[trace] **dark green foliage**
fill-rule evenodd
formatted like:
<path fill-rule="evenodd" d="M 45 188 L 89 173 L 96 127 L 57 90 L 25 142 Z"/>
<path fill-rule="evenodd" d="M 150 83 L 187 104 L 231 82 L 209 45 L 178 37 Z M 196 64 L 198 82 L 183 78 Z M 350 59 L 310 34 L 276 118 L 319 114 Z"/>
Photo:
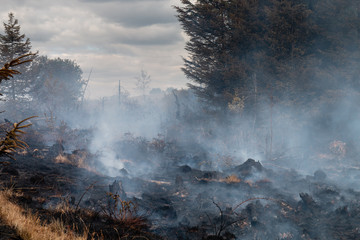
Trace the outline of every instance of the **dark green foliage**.
<path fill-rule="evenodd" d="M 4 131 L 4 136 L 0 138 L 0 156 L 7 156 L 14 159 L 14 153 L 19 149 L 24 149 L 28 147 L 26 143 L 19 138 L 22 134 L 26 133 L 22 130 L 32 125 L 31 124 L 21 125 L 25 122 L 36 116 L 26 118 L 18 123 L 14 123 L 11 129 L 5 132 Z M 17 70 L 13 69 L 13 67 L 18 66 L 22 64 L 27 63 L 32 61 L 31 57 L 35 56 L 35 54 L 30 53 L 18 57 L 18 58 L 14 59 L 9 62 L 4 64 L 4 65 L 0 70 L 0 84 L 4 80 L 9 80 L 14 77 L 14 75 L 21 73 Z M 0 162 L 1 164 L 6 163 L 4 162 Z"/>
<path fill-rule="evenodd" d="M 33 61 L 30 66 L 20 66 L 19 70 L 22 74 L 18 77 L 11 78 L 11 81 L 2 85 L 2 92 L 6 98 L 6 111 L 10 119 L 22 117 L 18 115 L 41 114 L 45 112 L 56 113 L 66 110 L 74 109 L 82 95 L 84 84 L 81 67 L 73 61 L 68 59 L 50 59 L 45 56 L 41 56 Z M 4 24 L 4 35 L 0 35 L 0 51 L 1 55 L 0 60 L 4 62 L 13 59 L 29 52 L 31 48 L 30 40 L 20 33 L 20 26 L 12 13 L 10 13 L 8 22 Z"/>
<path fill-rule="evenodd" d="M 35 79 L 31 88 L 30 94 L 32 97 L 32 102 L 36 105 L 39 110 L 49 112 L 57 112 L 74 108 L 81 97 L 82 90 L 84 86 L 84 81 L 82 78 L 82 71 L 79 65 L 75 62 L 71 60 L 58 58 L 54 59 L 50 59 L 45 56 L 40 56 L 34 61 L 32 73 L 34 75 Z"/>
<path fill-rule="evenodd" d="M 13 13 L 9 13 L 9 19 L 7 23 L 4 23 L 4 34 L 0 34 L 0 60 L 3 64 L 10 60 L 10 59 L 14 59 L 30 52 L 31 46 L 30 39 L 25 37 L 25 35 L 20 33 L 20 26 L 15 18 Z M 7 100 L 11 100 L 13 102 L 26 98 L 26 95 L 29 89 L 30 79 L 29 75 L 27 73 L 29 69 L 24 66 L 20 66 L 19 70 L 23 75 L 13 78 L 5 84 L 2 85 L 2 93 L 6 96 Z"/>
<path fill-rule="evenodd" d="M 9 13 L 9 19 L 7 23 L 3 23 L 4 25 L 4 30 L 5 34 L 0 36 L 0 48 L 1 56 L 0 58 L 2 62 L 5 62 L 16 57 L 18 57 L 27 53 L 31 50 L 31 46 L 30 39 L 25 37 L 25 34 L 20 34 L 20 26 L 15 18 L 13 13 Z"/>
<path fill-rule="evenodd" d="M 189 38 L 185 48 L 189 52 L 189 57 L 184 59 L 185 64 L 183 70 L 186 76 L 192 81 L 189 85 L 201 97 L 215 106 L 233 109 L 251 107 L 256 101 L 258 95 L 281 101 L 298 101 L 311 100 L 311 96 L 322 93 L 329 89 L 358 86 L 360 44 L 358 35 L 360 18 L 359 11 L 359 1 L 341 0 L 318 1 L 312 0 L 202 0 L 193 1 L 182 0 L 182 6 L 175 7 L 178 13 L 177 17 Z"/>

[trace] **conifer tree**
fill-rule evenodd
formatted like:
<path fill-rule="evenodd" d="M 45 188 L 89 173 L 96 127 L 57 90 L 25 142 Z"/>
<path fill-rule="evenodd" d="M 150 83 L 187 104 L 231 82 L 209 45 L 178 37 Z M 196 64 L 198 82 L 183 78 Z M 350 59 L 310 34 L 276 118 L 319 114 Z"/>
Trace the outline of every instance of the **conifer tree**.
<path fill-rule="evenodd" d="M 257 1 L 241 0 L 237 1 L 231 0 L 227 1 L 221 0 L 212 1 L 208 0 L 199 0 L 194 3 L 188 0 L 181 0 L 185 7 L 176 7 L 178 14 L 178 18 L 185 32 L 189 35 L 190 39 L 186 44 L 185 48 L 189 53 L 189 59 L 184 59 L 185 65 L 182 69 L 187 77 L 194 82 L 187 84 L 202 98 L 221 108 L 226 108 L 228 103 L 244 94 L 246 90 L 247 85 L 253 81 L 256 66 L 260 64 L 264 47 L 265 24 L 262 17 L 263 6 L 261 2 Z"/>
<path fill-rule="evenodd" d="M 6 24 L 4 21 L 4 34 L 0 34 L 0 53 L 1 57 L 0 59 L 2 63 L 9 61 L 9 59 L 13 59 L 23 55 L 29 53 L 31 48 L 31 43 L 29 38 L 26 38 L 25 34 L 21 34 L 20 30 L 20 26 L 17 19 L 15 18 L 13 13 L 8 13 L 9 18 Z M 6 95 L 7 100 L 14 102 L 21 100 L 21 98 L 26 98 L 26 92 L 28 89 L 30 79 L 26 76 L 28 68 L 23 67 L 19 70 L 23 73 L 22 74 L 11 79 L 11 81 L 3 86 L 5 88 L 1 91 Z"/>
<path fill-rule="evenodd" d="M 311 96 L 319 96 L 328 89 L 336 89 L 340 87 L 355 87 L 360 90 L 360 81 L 357 80 L 360 73 L 360 38 L 359 34 L 360 26 L 360 0 L 329 0 L 325 1 L 313 0 L 182 0 L 182 7 L 176 7 L 178 19 L 189 39 L 185 47 L 189 55 L 184 61 L 183 73 L 192 81 L 188 84 L 203 99 L 207 100 L 214 106 L 218 106 L 222 108 L 238 106 L 250 106 L 257 94 L 270 95 L 286 101 L 290 98 L 295 101 L 302 99 L 311 103 Z"/>

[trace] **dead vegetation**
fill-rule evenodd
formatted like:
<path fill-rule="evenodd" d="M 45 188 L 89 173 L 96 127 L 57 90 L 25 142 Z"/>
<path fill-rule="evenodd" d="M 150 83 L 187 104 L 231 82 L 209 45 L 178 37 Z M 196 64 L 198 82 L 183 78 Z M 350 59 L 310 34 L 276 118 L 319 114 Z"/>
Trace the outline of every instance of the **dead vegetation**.
<path fill-rule="evenodd" d="M 267 239 L 356 239 L 360 237 L 356 224 L 360 219 L 359 193 L 355 191 L 343 191 L 325 182 L 326 175 L 318 171 L 313 176 L 299 177 L 296 172 L 284 167 L 281 173 L 282 180 L 272 171 L 264 167 L 260 162 L 250 159 L 239 165 L 234 164 L 240 161 L 229 155 L 217 155 L 213 157 L 225 166 L 224 171 L 199 170 L 205 165 L 211 168 L 209 156 L 200 150 L 194 151 L 188 155 L 189 149 L 183 149 L 174 141 L 168 141 L 165 136 L 160 135 L 150 141 L 129 134 L 114 144 L 119 149 L 116 153 L 124 167 L 114 179 L 94 170 L 95 164 L 101 170 L 100 162 L 96 162 L 96 156 L 87 150 L 78 149 L 69 153 L 64 150 L 65 141 L 71 140 L 86 143 L 83 132 L 73 130 L 63 122 L 57 127 L 51 116 L 48 133 L 55 145 L 32 148 L 20 155 L 17 150 L 23 150 L 34 142 L 42 142 L 38 138 L 43 132 L 32 129 L 25 139 L 19 138 L 30 125 L 23 123 L 31 118 L 8 126 L 0 146 L 0 154 L 17 159 L 7 168 L 2 168 L 0 174 L 0 183 L 13 189 L 0 192 L 0 221 L 11 227 L 19 235 L 17 239 L 116 239 L 125 240 L 148 239 L 197 239 L 202 240 Z M 141 168 L 142 164 L 147 167 L 152 166 L 155 174 L 133 177 L 126 169 Z M 346 152 L 346 146 L 340 142 L 334 142 L 330 150 L 342 157 Z M 187 165 L 180 165 L 183 159 L 193 164 L 193 168 Z M 120 182 L 116 191 L 112 188 L 116 181 Z M 309 193 L 302 193 L 304 188 Z"/>
<path fill-rule="evenodd" d="M 1 140 L 0 141 L 0 156 L 5 156 L 9 157 L 15 161 L 14 154 L 17 150 L 18 149 L 24 150 L 28 147 L 27 143 L 23 141 L 19 138 L 21 135 L 26 133 L 23 129 L 28 127 L 32 125 L 31 123 L 29 124 L 21 125 L 25 122 L 31 119 L 37 117 L 35 116 L 34 116 L 26 118 L 18 123 L 14 123 L 12 129 L 7 132 L 6 133 L 5 137 Z"/>
<path fill-rule="evenodd" d="M 26 199 L 30 199 L 30 203 L 34 202 L 32 194 L 38 191 L 38 187 L 21 186 L 15 192 L 11 189 L 0 191 L 0 220 L 17 232 L 18 238 L 26 240 L 40 240 L 44 239 L 65 240 L 90 239 L 152 239 L 146 237 L 146 228 L 148 227 L 144 218 L 136 216 L 136 205 L 131 201 L 121 200 L 118 195 L 110 193 L 109 197 L 113 200 L 111 205 L 106 206 L 107 211 L 105 215 L 100 217 L 100 213 L 96 211 L 78 208 L 82 198 L 82 196 L 75 206 L 70 204 L 69 201 L 63 199 L 59 204 L 49 210 L 39 209 L 41 211 L 34 211 L 34 209 L 25 210 L 29 205 L 29 201 L 22 207 L 15 203 Z M 4 136 L 0 141 L 0 157 L 4 156 L 15 160 L 15 155 L 19 150 L 23 150 L 27 156 L 27 152 L 24 150 L 30 146 L 20 136 L 26 133 L 24 129 L 29 127 L 33 124 L 23 124 L 27 121 L 37 116 L 32 116 L 11 125 L 3 126 Z M 55 137 L 59 146 L 56 152 L 55 163 L 63 163 L 78 167 L 88 168 L 85 162 L 85 158 L 87 158 L 87 152 L 83 151 L 79 151 L 67 155 L 62 152 L 62 143 L 65 137 L 65 132 L 68 128 L 62 123 L 58 131 L 50 128 L 51 133 L 57 132 Z M 25 63 L 31 62 L 35 54 L 30 53 L 19 57 L 5 64 L 0 71 L 0 84 L 2 80 L 9 80 L 21 72 L 12 68 Z M 45 183 L 45 175 L 37 174 L 29 178 L 31 184 L 40 185 Z M 44 159 L 44 154 L 40 149 L 35 149 L 30 153 L 35 157 L 40 156 L 40 159 Z M 6 175 L 10 173 L 19 176 L 19 171 L 15 168 L 7 168 L 11 170 L 1 170 Z M 6 181 L 2 183 L 6 186 L 14 187 L 16 184 L 11 176 L 10 186 Z M 99 223 L 101 218 L 109 218 L 106 222 L 107 227 L 104 227 L 104 223 Z M 46 201 L 44 197 L 38 196 L 36 201 L 43 203 Z M 27 195 L 23 196 L 28 190 L 31 195 Z M 10 163 L 3 161 L 4 165 Z M 56 194 L 51 197 L 58 196 Z M 28 137 L 27 140 L 32 139 Z M 95 221 L 97 224 L 93 225 Z M 90 228 L 92 232 L 90 235 Z"/>
<path fill-rule="evenodd" d="M 9 80 L 14 77 L 14 75 L 20 74 L 22 73 L 17 70 L 12 68 L 25 63 L 31 62 L 36 55 L 36 53 L 28 53 L 10 61 L 10 62 L 4 64 L 4 65 L 0 70 L 0 85 L 3 80 Z"/>
<path fill-rule="evenodd" d="M 79 235 L 72 231 L 64 225 L 61 221 L 53 219 L 50 223 L 44 223 L 40 220 L 39 216 L 35 215 L 28 210 L 22 208 L 16 204 L 10 201 L 9 198 L 14 197 L 14 192 L 10 189 L 0 192 L 0 214 L 1 218 L 5 223 L 14 228 L 21 238 L 25 240 L 46 240 L 50 239 L 59 240 L 83 240 L 88 239 L 87 233 Z"/>
<path fill-rule="evenodd" d="M 7 156 L 14 160 L 13 156 L 17 149 L 24 149 L 28 147 L 27 143 L 23 141 L 19 138 L 21 134 L 25 134 L 26 133 L 22 130 L 32 125 L 31 123 L 29 124 L 21 125 L 25 122 L 37 116 L 33 116 L 27 118 L 23 120 L 18 123 L 14 123 L 11 130 L 7 131 L 4 138 L 0 140 L 0 155 Z M 9 80 L 17 74 L 22 74 L 17 70 L 13 68 L 22 64 L 27 63 L 32 61 L 36 54 L 30 53 L 21 56 L 9 62 L 4 64 L 4 65 L 0 70 L 0 84 L 4 80 Z"/>

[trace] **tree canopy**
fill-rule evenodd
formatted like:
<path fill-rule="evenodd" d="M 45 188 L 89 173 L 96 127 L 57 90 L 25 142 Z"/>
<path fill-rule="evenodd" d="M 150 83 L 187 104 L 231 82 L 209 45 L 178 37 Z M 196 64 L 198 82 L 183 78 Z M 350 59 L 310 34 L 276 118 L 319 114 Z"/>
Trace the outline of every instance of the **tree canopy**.
<path fill-rule="evenodd" d="M 41 56 L 34 60 L 33 70 L 33 74 L 36 78 L 31 90 L 32 100 L 39 108 L 45 111 L 61 111 L 74 108 L 82 96 L 81 96 L 84 85 L 84 81 L 82 78 L 82 71 L 79 65 L 74 61 L 67 59 L 63 59 L 59 58 L 51 59 L 45 56 Z"/>
<path fill-rule="evenodd" d="M 182 0 L 182 6 L 175 7 L 178 13 L 177 17 L 189 39 L 185 47 L 189 55 L 184 60 L 183 72 L 191 81 L 188 85 L 203 99 L 213 105 L 222 108 L 231 108 L 233 102 L 238 103 L 243 102 L 245 107 L 251 105 L 258 94 L 275 96 L 280 99 L 298 98 L 307 99 L 328 89 L 349 86 L 359 86 L 358 77 L 360 45 L 358 34 L 359 28 L 359 1 L 341 0 L 330 0 L 326 1 L 308 0 L 202 0 L 193 1 Z"/>
<path fill-rule="evenodd" d="M 38 56 L 27 66 L 20 65 L 19 70 L 22 74 L 15 77 L 3 84 L 1 92 L 4 93 L 8 107 L 6 111 L 14 117 L 21 112 L 27 111 L 27 114 L 41 114 L 47 111 L 56 112 L 73 109 L 82 96 L 83 92 L 84 82 L 82 78 L 82 71 L 79 65 L 72 60 L 59 58 L 51 59 L 46 56 Z M 13 13 L 9 13 L 9 19 L 7 23 L 4 23 L 4 34 L 0 35 L 0 50 L 1 56 L 0 60 L 4 63 L 10 60 L 29 53 L 31 49 L 30 39 L 25 37 L 25 34 L 20 34 L 20 26 Z M 33 59 L 37 54 L 31 54 Z"/>
<path fill-rule="evenodd" d="M 21 56 L 30 52 L 31 48 L 31 44 L 30 39 L 20 32 L 20 26 L 17 19 L 15 18 L 13 13 L 9 13 L 8 16 L 9 18 L 6 24 L 4 21 L 4 34 L 0 34 L 0 59 L 3 64 L 10 60 Z M 18 101 L 25 97 L 29 89 L 30 79 L 28 73 L 28 68 L 22 65 L 20 71 L 22 74 L 13 78 L 2 86 L 2 92 L 7 96 L 7 100 L 11 100 L 13 102 Z"/>

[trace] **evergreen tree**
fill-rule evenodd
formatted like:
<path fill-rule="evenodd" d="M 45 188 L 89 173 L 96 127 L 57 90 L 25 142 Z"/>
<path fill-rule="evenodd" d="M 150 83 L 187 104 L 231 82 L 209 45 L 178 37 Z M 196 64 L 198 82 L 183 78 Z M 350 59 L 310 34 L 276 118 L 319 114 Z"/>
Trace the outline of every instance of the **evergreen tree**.
<path fill-rule="evenodd" d="M 264 41 L 265 25 L 262 12 L 263 8 L 262 4 L 258 1 L 253 1 L 243 0 L 235 1 L 231 0 L 227 1 L 219 0 L 214 1 L 208 0 L 200 0 L 193 3 L 188 0 L 181 0 L 185 7 L 176 7 L 178 14 L 178 18 L 185 32 L 189 35 L 190 39 L 186 44 L 186 49 L 189 53 L 189 59 L 184 59 L 186 66 L 182 69 L 187 77 L 192 80 L 195 84 L 188 84 L 199 96 L 221 108 L 227 107 L 227 104 L 234 98 L 245 93 L 248 84 L 253 82 L 255 67 L 260 64 L 264 47 Z"/>
<path fill-rule="evenodd" d="M 269 5 L 265 10 L 265 14 L 267 21 L 267 26 L 265 38 L 267 43 L 267 48 L 266 52 L 267 59 L 263 69 L 268 73 L 267 77 L 273 79 L 271 86 L 274 96 L 285 101 L 290 99 L 294 99 L 307 93 L 310 88 L 312 83 L 310 74 L 311 74 L 314 64 L 313 44 L 317 36 L 317 32 L 316 25 L 311 18 L 313 12 L 305 1 L 295 1 L 271 0 Z"/>
<path fill-rule="evenodd" d="M 311 96 L 318 96 L 322 94 L 328 89 L 355 87 L 360 90 L 360 81 L 357 80 L 360 73 L 360 43 L 359 39 L 360 17 L 360 0 L 329 0 L 325 1 L 313 0 L 200 0 L 194 1 L 182 0 L 183 7 L 176 7 L 178 19 L 189 38 L 185 48 L 190 56 L 184 60 L 185 64 L 182 70 L 191 81 L 188 85 L 201 97 L 220 107 L 251 107 L 258 94 L 275 97 L 283 101 L 303 99 L 303 102 L 311 102 Z"/>
<path fill-rule="evenodd" d="M 4 23 L 4 34 L 0 34 L 0 59 L 2 63 L 9 61 L 9 59 L 13 59 L 22 55 L 26 54 L 30 52 L 31 46 L 30 39 L 25 37 L 25 34 L 21 34 L 20 30 L 20 26 L 15 18 L 13 13 L 9 13 L 9 19 L 7 23 Z M 29 67 L 22 67 L 21 71 L 22 75 L 13 78 L 6 84 L 4 84 L 2 92 L 6 95 L 7 99 L 13 102 L 18 101 L 27 97 L 26 93 L 29 89 L 29 84 L 30 80 L 27 74 Z"/>

